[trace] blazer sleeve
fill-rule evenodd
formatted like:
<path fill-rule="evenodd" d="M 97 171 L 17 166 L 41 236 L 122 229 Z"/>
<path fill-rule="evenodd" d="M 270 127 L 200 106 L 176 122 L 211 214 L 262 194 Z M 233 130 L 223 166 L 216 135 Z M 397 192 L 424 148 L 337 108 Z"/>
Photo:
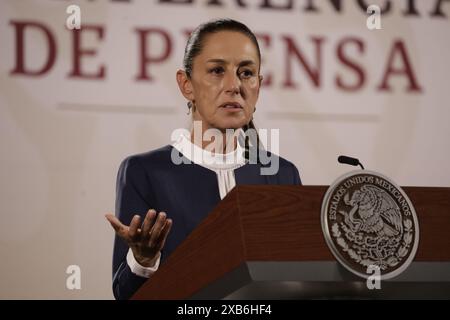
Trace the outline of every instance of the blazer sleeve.
<path fill-rule="evenodd" d="M 116 190 L 116 215 L 123 224 L 129 225 L 133 216 L 137 214 L 143 218 L 147 212 L 151 208 L 152 198 L 152 189 L 150 183 L 143 167 L 140 163 L 138 158 L 132 156 L 124 160 L 120 165 L 117 177 Z M 116 235 L 114 240 L 113 263 L 113 293 L 115 298 L 120 300 L 129 299 L 140 287 L 147 279 L 136 275 L 132 272 L 126 261 L 128 246 L 121 238 Z"/>
<path fill-rule="evenodd" d="M 293 184 L 296 185 L 302 185 L 302 183 L 299 172 L 297 168 L 294 164 L 291 163 L 293 172 Z"/>

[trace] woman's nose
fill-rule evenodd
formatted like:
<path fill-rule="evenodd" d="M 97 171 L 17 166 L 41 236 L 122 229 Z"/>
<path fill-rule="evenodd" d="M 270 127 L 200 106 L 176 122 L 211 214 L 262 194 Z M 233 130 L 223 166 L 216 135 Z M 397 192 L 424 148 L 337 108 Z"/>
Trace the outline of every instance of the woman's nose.
<path fill-rule="evenodd" d="M 240 93 L 240 88 L 241 84 L 240 80 L 238 76 L 233 74 L 230 75 L 230 74 L 225 77 L 225 88 L 227 93 L 238 94 Z"/>

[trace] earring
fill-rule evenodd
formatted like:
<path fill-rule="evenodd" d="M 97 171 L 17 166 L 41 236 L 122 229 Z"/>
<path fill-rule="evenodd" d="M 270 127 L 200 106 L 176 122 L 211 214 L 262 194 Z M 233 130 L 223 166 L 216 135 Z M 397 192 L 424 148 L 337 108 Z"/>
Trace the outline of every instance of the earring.
<path fill-rule="evenodd" d="M 188 115 L 191 113 L 192 103 L 190 100 L 189 102 L 187 102 L 188 111 L 187 114 Z"/>

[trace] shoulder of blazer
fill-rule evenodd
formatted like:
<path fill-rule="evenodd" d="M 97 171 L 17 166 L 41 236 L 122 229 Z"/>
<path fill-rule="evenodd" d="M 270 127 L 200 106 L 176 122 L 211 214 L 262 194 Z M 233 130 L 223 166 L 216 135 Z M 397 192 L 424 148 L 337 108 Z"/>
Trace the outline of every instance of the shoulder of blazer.
<path fill-rule="evenodd" d="M 147 170 L 153 170 L 161 168 L 161 166 L 167 167 L 167 166 L 172 164 L 171 157 L 171 153 L 173 148 L 171 145 L 167 145 L 160 148 L 143 153 L 131 155 L 124 159 L 121 166 L 126 166 L 131 168 L 139 167 L 143 168 Z"/>

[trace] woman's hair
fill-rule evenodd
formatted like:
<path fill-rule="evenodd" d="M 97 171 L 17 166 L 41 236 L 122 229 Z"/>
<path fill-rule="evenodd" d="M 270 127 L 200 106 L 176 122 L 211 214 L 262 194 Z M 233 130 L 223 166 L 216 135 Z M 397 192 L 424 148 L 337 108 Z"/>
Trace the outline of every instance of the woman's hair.
<path fill-rule="evenodd" d="M 183 63 L 184 69 L 188 77 L 191 77 L 193 70 L 193 62 L 196 56 L 200 55 L 204 42 L 207 35 L 224 31 L 233 31 L 242 33 L 250 39 L 255 46 L 258 54 L 259 62 L 261 62 L 261 55 L 259 45 L 256 37 L 252 31 L 244 24 L 235 20 L 229 19 L 216 19 L 199 25 L 190 35 L 185 48 Z"/>
<path fill-rule="evenodd" d="M 261 55 L 259 45 L 256 37 L 252 31 L 244 24 L 235 20 L 229 19 L 216 19 L 199 25 L 190 35 L 185 48 L 183 63 L 183 66 L 188 78 L 191 78 L 193 70 L 193 62 L 196 56 L 200 54 L 203 48 L 205 36 L 223 31 L 233 31 L 242 33 L 249 38 L 256 47 L 259 60 L 259 67 L 261 64 Z M 252 119 L 248 124 L 244 125 L 243 130 L 245 133 L 248 129 L 252 129 L 256 131 L 256 141 L 252 141 L 252 145 L 256 147 L 257 155 L 257 161 L 259 161 L 259 152 L 260 144 L 259 137 Z M 245 158 L 249 160 L 250 144 L 248 136 L 245 141 Z M 248 135 L 251 137 L 254 135 Z"/>

